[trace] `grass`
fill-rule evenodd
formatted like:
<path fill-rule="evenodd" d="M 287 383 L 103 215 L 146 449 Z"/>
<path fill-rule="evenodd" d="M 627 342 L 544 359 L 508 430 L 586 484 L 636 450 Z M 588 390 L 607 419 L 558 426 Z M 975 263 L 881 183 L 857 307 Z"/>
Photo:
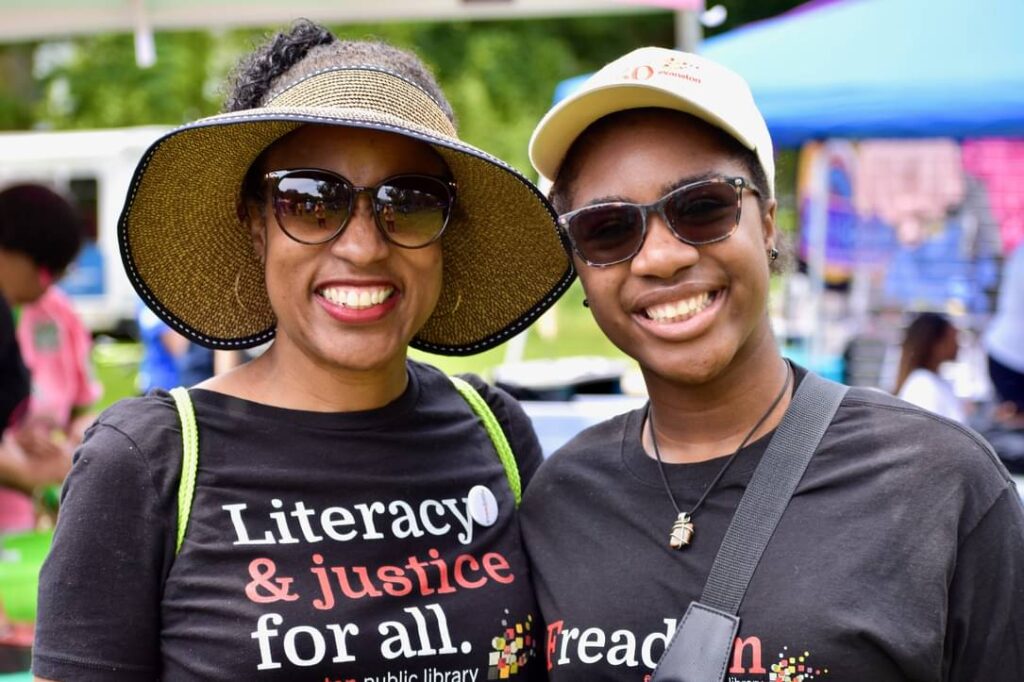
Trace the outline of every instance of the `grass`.
<path fill-rule="evenodd" d="M 584 295 L 577 281 L 557 304 L 539 321 L 522 334 L 500 346 L 477 355 L 457 357 L 440 356 L 413 350 L 409 354 L 414 358 L 433 364 L 449 374 L 471 372 L 490 378 L 495 367 L 509 361 L 588 355 L 628 359 L 605 338 L 582 303 Z M 93 359 L 97 377 L 104 387 L 104 393 L 97 409 L 103 409 L 119 399 L 136 395 L 136 378 L 141 349 L 138 343 L 98 342 L 94 349 Z"/>

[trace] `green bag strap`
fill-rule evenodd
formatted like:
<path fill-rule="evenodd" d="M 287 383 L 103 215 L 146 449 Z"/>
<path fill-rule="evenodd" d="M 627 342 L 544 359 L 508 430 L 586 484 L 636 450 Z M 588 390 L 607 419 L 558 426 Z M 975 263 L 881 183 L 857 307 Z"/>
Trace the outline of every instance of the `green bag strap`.
<path fill-rule="evenodd" d="M 187 527 L 194 494 L 199 455 L 198 432 L 193 404 L 187 390 L 181 386 L 170 391 L 176 405 L 182 430 L 183 450 L 182 466 L 178 492 L 178 515 L 175 554 L 180 551 Z M 450 377 L 455 388 L 481 421 L 496 450 L 503 467 L 517 507 L 521 501 L 521 481 L 516 460 L 505 433 L 487 402 L 471 384 L 458 377 Z"/>
<path fill-rule="evenodd" d="M 179 552 L 185 536 L 194 494 L 199 455 L 198 432 L 193 404 L 186 388 L 178 387 L 170 390 L 176 405 L 181 426 L 183 445 L 183 453 L 181 474 L 178 491 L 178 512 L 175 554 Z"/>
<path fill-rule="evenodd" d="M 486 401 L 470 383 L 458 377 L 452 376 L 450 378 L 455 387 L 481 421 L 495 448 L 502 464 L 517 507 L 521 501 L 521 481 L 516 460 L 507 438 L 496 417 Z"/>

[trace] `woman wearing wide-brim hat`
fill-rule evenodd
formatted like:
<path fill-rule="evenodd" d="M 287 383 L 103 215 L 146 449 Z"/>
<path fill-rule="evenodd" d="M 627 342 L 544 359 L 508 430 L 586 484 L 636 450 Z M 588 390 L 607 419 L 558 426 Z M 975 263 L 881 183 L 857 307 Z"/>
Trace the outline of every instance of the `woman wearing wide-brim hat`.
<path fill-rule="evenodd" d="M 595 321 L 606 335 L 641 366 L 650 404 L 585 431 L 546 461 L 523 499 L 523 527 L 545 623 L 552 681 L 640 680 L 662 660 L 653 680 L 918 680 L 1021 680 L 1024 662 L 1024 512 L 1012 481 L 983 439 L 959 425 L 877 391 L 833 385 L 782 358 L 768 316 L 769 276 L 778 255 L 772 138 L 746 83 L 738 74 L 697 54 L 643 47 L 608 64 L 547 114 L 535 130 L 529 153 L 538 171 L 553 182 L 552 195 Z"/>
<path fill-rule="evenodd" d="M 168 324 L 197 343 L 230 350 L 272 341 L 260 358 L 185 392 L 159 393 L 117 404 L 100 418 L 79 453 L 66 487 L 52 554 L 42 574 L 33 672 L 42 679 L 71 680 L 513 679 L 540 679 L 545 673 L 536 651 L 537 615 L 517 524 L 517 493 L 540 463 L 540 448 L 525 415 L 510 398 L 475 382 L 469 387 L 405 356 L 410 345 L 438 353 L 467 354 L 490 348 L 520 331 L 555 301 L 572 280 L 572 270 L 548 203 L 527 180 L 500 161 L 458 140 L 450 109 L 432 77 L 414 56 L 381 43 L 344 43 L 316 25 L 301 21 L 240 65 L 226 113 L 178 128 L 151 146 L 136 172 L 118 229 L 125 267 L 140 296 Z"/>

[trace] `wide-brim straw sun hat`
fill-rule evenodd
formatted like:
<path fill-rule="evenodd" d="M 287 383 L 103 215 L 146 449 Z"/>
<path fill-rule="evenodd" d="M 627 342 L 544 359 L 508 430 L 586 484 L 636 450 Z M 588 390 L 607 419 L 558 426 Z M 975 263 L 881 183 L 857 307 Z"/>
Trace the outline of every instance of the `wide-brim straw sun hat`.
<path fill-rule="evenodd" d="M 216 115 L 187 124 L 164 135 L 150 147 L 136 169 L 117 231 L 126 272 L 143 301 L 166 323 L 190 339 L 208 347 L 229 349 L 255 346 L 272 339 L 277 323 L 267 295 L 263 268 L 254 251 L 250 232 L 237 215 L 244 175 L 263 150 L 283 136 L 306 124 L 335 125 L 391 132 L 427 143 L 446 161 L 457 187 L 454 211 L 441 240 L 443 255 L 443 287 L 436 309 L 412 342 L 413 347 L 440 354 L 461 355 L 484 351 L 519 333 L 555 302 L 573 281 L 574 273 L 551 206 L 532 183 L 504 162 L 458 139 L 455 128 L 431 96 L 401 75 L 371 66 L 348 66 L 317 71 L 278 90 L 259 108 Z"/>

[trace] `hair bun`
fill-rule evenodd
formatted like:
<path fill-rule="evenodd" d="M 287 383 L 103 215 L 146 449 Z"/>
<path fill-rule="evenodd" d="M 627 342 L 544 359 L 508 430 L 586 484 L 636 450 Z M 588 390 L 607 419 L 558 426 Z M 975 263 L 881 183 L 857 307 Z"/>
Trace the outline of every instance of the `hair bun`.
<path fill-rule="evenodd" d="M 337 38 L 326 28 L 307 19 L 298 19 L 287 32 L 279 32 L 240 63 L 232 79 L 233 85 L 225 103 L 224 110 L 228 112 L 254 108 L 260 105 L 275 80 L 299 62 L 315 47 L 336 42 Z"/>

